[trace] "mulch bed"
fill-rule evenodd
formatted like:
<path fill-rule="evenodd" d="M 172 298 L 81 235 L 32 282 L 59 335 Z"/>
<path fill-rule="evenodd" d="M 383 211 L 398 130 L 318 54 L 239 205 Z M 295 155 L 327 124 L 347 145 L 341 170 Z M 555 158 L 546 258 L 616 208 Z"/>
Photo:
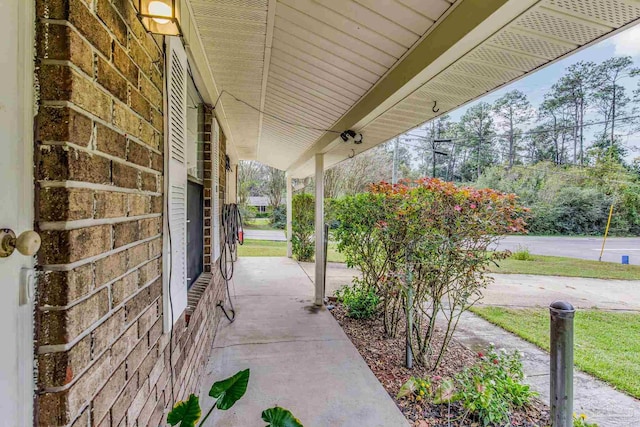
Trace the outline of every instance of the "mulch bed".
<path fill-rule="evenodd" d="M 375 375 L 403 413 L 412 426 L 421 427 L 430 427 L 443 426 L 448 427 L 475 426 L 479 425 L 468 418 L 460 422 L 464 411 L 458 403 L 437 405 L 423 401 L 417 402 L 407 399 L 395 399 L 400 387 L 412 376 L 424 378 L 433 376 L 452 377 L 465 367 L 473 364 L 478 359 L 476 354 L 453 339 L 439 368 L 433 373 L 423 367 L 415 366 L 411 371 L 405 367 L 405 334 L 399 334 L 398 338 L 391 339 L 385 338 L 382 318 L 363 320 L 352 319 L 346 316 L 346 311 L 339 303 L 335 303 L 335 307 L 331 312 Z M 549 411 L 547 405 L 535 398 L 532 404 L 513 413 L 511 418 L 512 426 L 530 427 L 545 426 L 549 425 Z M 435 336 L 436 341 L 442 338 Z"/>

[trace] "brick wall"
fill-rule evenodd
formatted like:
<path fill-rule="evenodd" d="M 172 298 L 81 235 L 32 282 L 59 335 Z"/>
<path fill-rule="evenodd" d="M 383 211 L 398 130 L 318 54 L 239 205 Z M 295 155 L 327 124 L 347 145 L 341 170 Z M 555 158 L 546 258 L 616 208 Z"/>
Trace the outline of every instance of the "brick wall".
<path fill-rule="evenodd" d="M 165 412 L 172 402 L 171 386 L 177 400 L 196 390 L 220 316 L 214 305 L 222 297 L 223 283 L 216 268 L 211 280 L 187 326 L 183 314 L 174 329 L 173 344 L 162 328 L 162 283 L 163 147 L 163 104 L 162 97 L 164 62 L 161 39 L 147 34 L 136 16 L 131 0 L 35 0 L 37 17 L 37 62 L 36 79 L 39 92 L 39 111 L 36 120 L 36 226 L 43 239 L 38 258 L 39 277 L 37 282 L 36 337 L 37 388 L 34 425 L 87 427 L 164 425 Z"/>

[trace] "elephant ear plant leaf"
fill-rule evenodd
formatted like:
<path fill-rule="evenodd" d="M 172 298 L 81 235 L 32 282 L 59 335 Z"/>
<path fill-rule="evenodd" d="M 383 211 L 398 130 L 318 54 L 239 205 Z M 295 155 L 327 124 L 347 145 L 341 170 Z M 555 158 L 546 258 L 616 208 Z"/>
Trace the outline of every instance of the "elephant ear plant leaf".
<path fill-rule="evenodd" d="M 179 401 L 168 414 L 167 421 L 172 427 L 180 423 L 180 427 L 194 427 L 200 418 L 201 416 L 201 409 L 199 403 L 199 398 L 192 393 L 186 401 Z"/>
<path fill-rule="evenodd" d="M 221 381 L 214 383 L 209 392 L 209 396 L 217 399 L 215 406 L 221 410 L 227 410 L 233 406 L 245 393 L 247 389 L 250 373 L 249 369 L 246 369 L 237 373 L 231 377 Z"/>
<path fill-rule="evenodd" d="M 298 419 L 294 417 L 290 411 L 277 406 L 272 408 L 267 409 L 262 412 L 262 419 L 266 422 L 271 423 L 267 427 L 304 427 Z"/>
<path fill-rule="evenodd" d="M 215 402 L 198 425 L 200 427 L 204 426 L 206 421 L 215 408 L 222 410 L 227 410 L 234 406 L 237 401 L 243 397 L 247 390 L 251 370 L 247 369 L 237 373 L 231 377 L 214 383 L 209 391 L 209 395 L 217 400 Z M 171 426 L 188 427 L 195 427 L 201 416 L 201 410 L 198 397 L 192 393 L 187 400 L 177 402 L 167 417 L 167 421 Z M 271 424 L 267 427 L 303 427 L 299 420 L 294 417 L 290 411 L 277 407 L 273 407 L 262 412 L 262 419 Z"/>
<path fill-rule="evenodd" d="M 224 380 L 214 383 L 209 393 L 210 396 L 218 399 L 207 413 L 198 426 L 203 426 L 205 422 L 212 412 L 216 407 L 221 410 L 227 410 L 233 406 L 246 392 L 250 374 L 250 370 L 246 369 Z M 172 426 L 179 425 L 179 427 L 195 427 L 201 416 L 201 410 L 198 397 L 191 394 L 187 400 L 177 402 L 167 417 L 167 422 Z"/>

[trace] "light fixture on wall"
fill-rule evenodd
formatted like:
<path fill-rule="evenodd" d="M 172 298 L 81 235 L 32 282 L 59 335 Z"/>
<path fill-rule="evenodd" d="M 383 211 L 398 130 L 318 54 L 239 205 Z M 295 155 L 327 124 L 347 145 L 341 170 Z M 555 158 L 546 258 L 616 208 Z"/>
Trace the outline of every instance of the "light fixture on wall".
<path fill-rule="evenodd" d="M 354 144 L 361 144 L 363 141 L 363 136 L 361 133 L 357 133 L 350 129 L 341 133 L 340 135 L 344 142 L 348 142 L 349 138 L 353 139 Z"/>
<path fill-rule="evenodd" d="M 152 33 L 170 36 L 181 36 L 181 29 L 179 23 L 179 13 L 176 0 L 137 0 L 137 8 L 138 16 L 146 30 Z"/>

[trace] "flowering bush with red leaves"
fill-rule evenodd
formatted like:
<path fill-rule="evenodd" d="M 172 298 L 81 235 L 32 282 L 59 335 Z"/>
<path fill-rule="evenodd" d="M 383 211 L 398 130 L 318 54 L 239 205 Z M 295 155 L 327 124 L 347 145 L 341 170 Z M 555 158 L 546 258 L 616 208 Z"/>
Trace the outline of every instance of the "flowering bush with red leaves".
<path fill-rule="evenodd" d="M 519 204 L 516 196 L 492 190 L 463 187 L 437 179 L 425 178 L 415 181 L 403 181 L 397 184 L 383 182 L 371 185 L 367 193 L 346 197 L 337 203 L 336 215 L 340 224 L 335 233 L 339 242 L 338 249 L 345 255 L 348 265 L 360 267 L 364 283 L 376 290 L 381 298 L 386 332 L 389 336 L 396 336 L 399 323 L 412 311 L 414 327 L 410 334 L 412 347 L 418 361 L 435 369 L 440 362 L 457 324 L 460 315 L 481 297 L 481 290 L 491 281 L 486 271 L 489 265 L 508 256 L 505 252 L 492 251 L 494 245 L 504 234 L 525 232 L 525 217 L 527 210 Z M 440 313 L 445 320 L 445 340 L 437 347 L 432 341 L 436 318 Z"/>

